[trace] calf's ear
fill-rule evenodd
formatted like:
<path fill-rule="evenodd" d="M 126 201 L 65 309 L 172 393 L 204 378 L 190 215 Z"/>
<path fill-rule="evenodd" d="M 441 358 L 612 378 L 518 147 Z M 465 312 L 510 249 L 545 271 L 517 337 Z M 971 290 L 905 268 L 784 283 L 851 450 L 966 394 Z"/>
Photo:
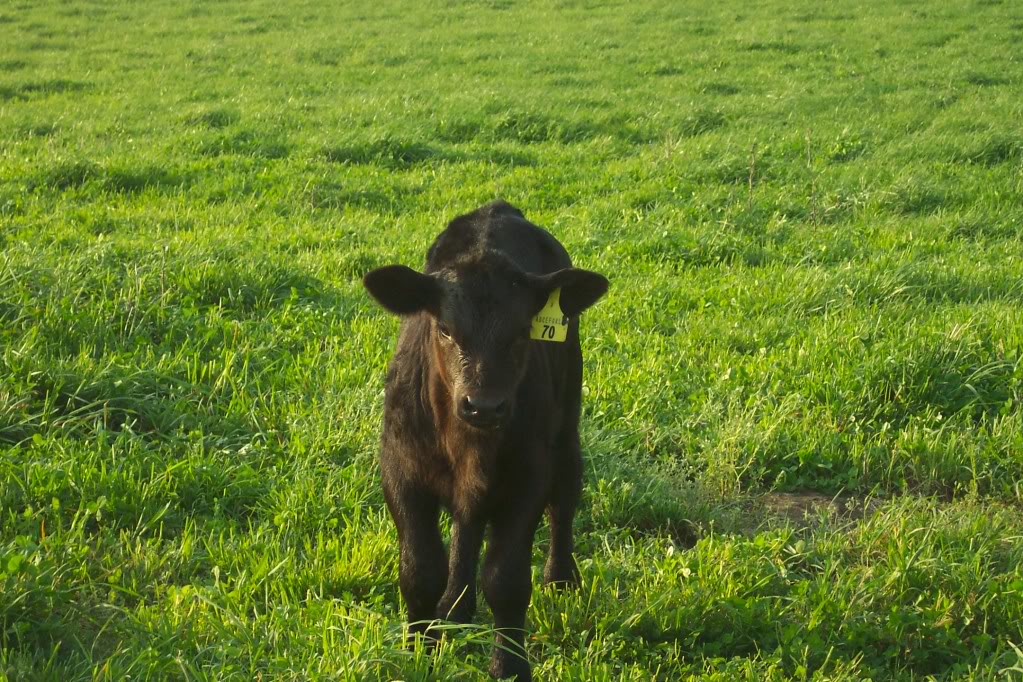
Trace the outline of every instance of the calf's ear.
<path fill-rule="evenodd" d="M 370 271 L 363 278 L 363 284 L 372 297 L 386 310 L 399 315 L 407 315 L 421 311 L 436 312 L 439 307 L 441 292 L 440 285 L 434 277 L 421 273 L 402 265 L 390 265 Z"/>
<path fill-rule="evenodd" d="M 560 305 L 563 312 L 566 316 L 575 317 L 598 301 L 606 292 L 609 286 L 608 280 L 601 274 L 587 270 L 576 268 L 568 268 L 545 275 L 532 277 L 533 283 L 542 294 L 540 308 L 545 303 L 551 291 L 560 287 Z"/>

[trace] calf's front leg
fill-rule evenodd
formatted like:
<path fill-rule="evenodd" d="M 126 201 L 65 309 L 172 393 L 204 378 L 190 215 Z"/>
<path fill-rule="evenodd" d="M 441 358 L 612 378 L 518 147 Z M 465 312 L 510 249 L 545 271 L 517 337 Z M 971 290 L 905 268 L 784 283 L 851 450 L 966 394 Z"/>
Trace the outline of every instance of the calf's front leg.
<path fill-rule="evenodd" d="M 426 492 L 410 487 L 385 484 L 385 499 L 397 529 L 399 544 L 399 587 L 408 610 L 409 632 L 411 636 L 426 632 L 435 617 L 437 603 L 444 589 L 446 578 L 445 553 L 438 526 L 439 502 L 436 497 Z"/>
<path fill-rule="evenodd" d="M 493 613 L 497 632 L 489 673 L 496 678 L 512 678 L 519 682 L 528 682 L 532 679 L 524 643 L 526 613 L 531 595 L 531 552 L 533 539 L 540 515 L 540 509 L 534 514 L 525 514 L 516 518 L 511 515 L 496 519 L 492 524 L 488 550 L 485 558 L 483 578 L 484 593 Z"/>
<path fill-rule="evenodd" d="M 476 579 L 477 565 L 485 527 L 485 523 L 479 519 L 455 515 L 452 521 L 450 542 L 447 586 L 438 603 L 436 617 L 460 623 L 470 623 L 476 611 Z"/>

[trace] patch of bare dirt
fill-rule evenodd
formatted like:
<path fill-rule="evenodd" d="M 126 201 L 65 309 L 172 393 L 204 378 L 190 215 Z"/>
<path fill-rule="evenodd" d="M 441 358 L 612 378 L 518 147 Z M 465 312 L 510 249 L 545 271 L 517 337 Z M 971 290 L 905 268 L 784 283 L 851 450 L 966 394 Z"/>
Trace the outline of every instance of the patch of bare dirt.
<path fill-rule="evenodd" d="M 816 492 L 805 491 L 768 493 L 756 500 L 766 518 L 781 521 L 786 521 L 798 526 L 805 526 L 811 520 L 823 517 L 842 520 L 859 520 L 880 506 L 883 501 L 881 498 L 863 498 L 850 495 L 829 495 Z"/>

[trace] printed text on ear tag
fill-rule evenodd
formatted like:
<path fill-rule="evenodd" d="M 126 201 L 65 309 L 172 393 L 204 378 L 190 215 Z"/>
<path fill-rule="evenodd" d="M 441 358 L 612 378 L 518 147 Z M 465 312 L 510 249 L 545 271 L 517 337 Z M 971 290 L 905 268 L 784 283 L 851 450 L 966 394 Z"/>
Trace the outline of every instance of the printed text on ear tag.
<path fill-rule="evenodd" d="M 545 341 L 564 342 L 567 336 L 568 324 L 568 319 L 563 313 L 560 306 L 560 288 L 556 288 L 551 293 L 544 307 L 532 320 L 530 335 L 530 339 Z"/>

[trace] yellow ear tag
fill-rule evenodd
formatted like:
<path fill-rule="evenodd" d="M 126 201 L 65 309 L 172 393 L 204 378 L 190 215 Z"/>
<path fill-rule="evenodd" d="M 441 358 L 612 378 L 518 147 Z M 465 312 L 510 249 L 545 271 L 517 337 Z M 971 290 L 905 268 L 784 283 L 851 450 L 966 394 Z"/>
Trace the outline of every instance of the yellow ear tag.
<path fill-rule="evenodd" d="M 560 288 L 555 288 L 551 293 L 544 307 L 532 320 L 530 338 L 536 340 L 545 341 L 564 342 L 567 336 L 568 324 L 568 319 L 563 313 L 560 306 Z"/>

